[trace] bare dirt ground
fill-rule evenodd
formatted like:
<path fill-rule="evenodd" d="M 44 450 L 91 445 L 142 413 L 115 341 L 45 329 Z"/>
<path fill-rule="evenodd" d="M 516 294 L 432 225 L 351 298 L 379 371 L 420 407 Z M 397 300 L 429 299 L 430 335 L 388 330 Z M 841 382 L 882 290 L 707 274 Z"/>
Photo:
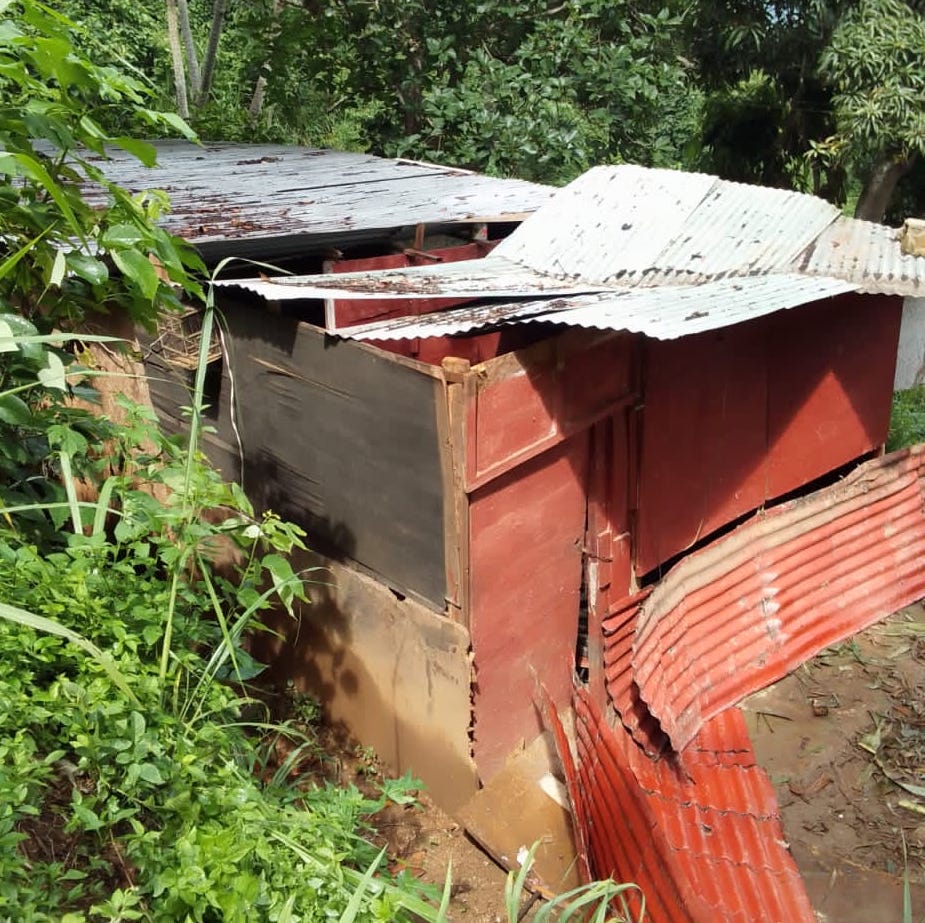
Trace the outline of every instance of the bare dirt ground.
<path fill-rule="evenodd" d="M 903 923 L 903 872 L 909 870 L 914 922 L 925 921 L 925 610 L 915 605 L 844 643 L 829 649 L 775 685 L 743 703 L 758 758 L 775 785 L 788 843 L 803 875 L 820 923 Z M 390 806 L 376 818 L 376 842 L 388 845 L 394 871 L 403 871 L 442 887 L 448 867 L 452 869 L 451 919 L 476 923 L 507 923 L 502 894 L 506 875 L 450 818 L 423 795 L 418 806 Z M 326 743 L 336 751 L 339 781 L 355 781 L 362 789 L 375 783 L 379 770 L 370 754 L 343 737 Z"/>
<path fill-rule="evenodd" d="M 776 789 L 787 838 L 820 919 L 836 923 L 900 923 L 902 916 L 902 875 L 907 868 L 912 886 L 913 921 L 925 920 L 925 611 L 916 605 L 826 651 L 772 687 L 753 696 L 744 705 L 759 762 L 766 768 Z"/>

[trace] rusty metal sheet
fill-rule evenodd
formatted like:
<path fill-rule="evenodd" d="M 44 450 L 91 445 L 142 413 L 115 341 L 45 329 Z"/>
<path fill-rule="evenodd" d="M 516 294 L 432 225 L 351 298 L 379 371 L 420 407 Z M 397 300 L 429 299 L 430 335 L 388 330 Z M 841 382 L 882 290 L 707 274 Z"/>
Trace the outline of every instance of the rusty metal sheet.
<path fill-rule="evenodd" d="M 384 299 L 333 299 L 329 301 L 326 316 L 326 325 L 329 332 L 335 332 L 337 328 L 409 315 L 418 315 L 446 309 L 460 304 L 460 299 L 446 298 L 414 299 L 388 298 Z M 461 261 L 481 259 L 493 249 L 497 242 L 480 241 L 457 246 L 436 248 L 423 252 L 412 250 L 370 258 L 337 260 L 328 264 L 332 274 L 341 275 L 349 272 L 399 268 L 420 265 L 432 266 Z"/>
<path fill-rule="evenodd" d="M 921 447 L 866 462 L 839 483 L 755 516 L 728 536 L 685 558 L 659 583 L 642 606 L 637 626 L 632 662 L 632 679 L 677 751 L 687 747 L 707 721 L 733 703 L 776 680 L 825 647 L 842 640 L 925 595 L 925 493 L 922 482 L 924 451 Z"/>
<path fill-rule="evenodd" d="M 158 165 L 150 170 L 122 151 L 111 149 L 109 159 L 99 158 L 97 165 L 109 180 L 135 192 L 157 187 L 169 193 L 172 207 L 162 218 L 163 227 L 195 244 L 207 259 L 236 254 L 258 258 L 305 251 L 306 244 L 324 240 L 376 238 L 385 230 L 421 224 L 520 220 L 550 198 L 555 189 L 519 180 L 490 178 L 452 167 L 369 155 L 273 144 L 210 143 L 200 146 L 181 141 L 157 141 Z M 105 200 L 106 191 L 92 186 L 87 191 L 92 200 Z"/>
<path fill-rule="evenodd" d="M 682 761 L 652 760 L 641 753 L 621 726 L 612 729 L 585 690 L 577 689 L 575 696 L 577 755 L 567 776 L 571 796 L 583 818 L 594 875 L 638 883 L 646 895 L 647 918 L 654 923 L 756 923 L 814 923 L 815 917 L 798 872 L 785 844 L 773 788 L 764 772 L 756 764 L 742 715 L 734 708 L 708 722 Z M 639 913 L 639 900 L 631 896 L 633 910 Z M 571 753 L 563 753 L 565 763 L 572 761 Z"/>

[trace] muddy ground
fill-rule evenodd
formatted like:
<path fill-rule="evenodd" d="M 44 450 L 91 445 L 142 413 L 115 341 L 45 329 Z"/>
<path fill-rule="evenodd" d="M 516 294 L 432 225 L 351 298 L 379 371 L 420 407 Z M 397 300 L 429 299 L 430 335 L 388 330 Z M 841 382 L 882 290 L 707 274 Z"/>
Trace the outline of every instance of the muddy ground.
<path fill-rule="evenodd" d="M 848 641 L 826 651 L 777 684 L 743 703 L 759 762 L 765 767 L 776 789 L 788 843 L 804 877 L 820 923 L 902 923 L 902 875 L 908 869 L 913 900 L 913 921 L 925 921 L 925 610 L 916 605 Z M 421 807 L 389 807 L 378 820 L 378 841 L 389 844 L 395 870 L 405 869 L 427 881 L 442 884 L 448 867 L 452 866 L 453 891 L 451 919 L 479 923 L 500 923 L 507 920 L 503 899 L 505 873 L 470 840 L 460 826 L 423 796 Z M 348 741 L 339 742 L 341 777 L 365 784 L 374 779 L 376 767 Z"/>

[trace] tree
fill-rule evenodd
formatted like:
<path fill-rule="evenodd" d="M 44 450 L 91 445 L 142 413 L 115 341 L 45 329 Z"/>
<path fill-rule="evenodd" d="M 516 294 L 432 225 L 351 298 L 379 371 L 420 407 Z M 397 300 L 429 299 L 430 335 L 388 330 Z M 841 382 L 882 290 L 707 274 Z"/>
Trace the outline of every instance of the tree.
<path fill-rule="evenodd" d="M 5 263 L 0 285 L 0 304 L 14 307 L 38 325 L 75 324 L 94 311 L 123 310 L 134 320 L 151 326 L 159 310 L 178 303 L 169 280 L 195 293 L 199 289 L 187 271 L 202 265 L 190 247 L 156 227 L 154 220 L 167 203 L 156 191 L 133 197 L 107 181 L 92 155 L 105 156 L 107 145 L 118 146 L 147 165 L 153 165 L 156 153 L 151 145 L 107 128 L 105 123 L 132 124 L 145 133 L 193 135 L 176 115 L 148 107 L 148 90 L 141 82 L 108 66 L 100 66 L 75 53 L 71 41 L 73 22 L 35 1 L 9 5 L 0 38 L 0 143 L 0 259 Z M 82 191 L 91 184 L 104 191 L 103 203 L 87 201 Z"/>
<path fill-rule="evenodd" d="M 815 148 L 818 153 L 835 161 L 847 163 L 862 179 L 863 184 L 855 212 L 856 217 L 882 221 L 901 179 L 910 172 L 925 151 L 925 17 L 901 0 L 861 0 L 857 7 L 846 13 L 821 57 L 819 71 L 831 89 L 836 132 Z"/>
<path fill-rule="evenodd" d="M 818 72 L 819 54 L 829 41 L 842 11 L 850 5 L 844 0 L 796 0 L 768 3 L 758 0 L 698 0 L 685 18 L 688 48 L 697 70 L 697 78 L 706 93 L 699 165 L 728 179 L 785 187 L 793 186 L 838 201 L 844 198 L 847 177 L 841 165 L 807 161 L 805 155 L 813 142 L 832 134 L 834 127 L 830 90 Z"/>
<path fill-rule="evenodd" d="M 191 22 L 188 0 L 166 0 L 168 39 L 171 55 L 178 112 L 184 118 L 189 118 L 191 105 L 194 110 L 202 108 L 208 100 L 211 92 L 220 42 L 224 25 L 226 0 L 213 0 L 208 38 L 201 62 Z"/>

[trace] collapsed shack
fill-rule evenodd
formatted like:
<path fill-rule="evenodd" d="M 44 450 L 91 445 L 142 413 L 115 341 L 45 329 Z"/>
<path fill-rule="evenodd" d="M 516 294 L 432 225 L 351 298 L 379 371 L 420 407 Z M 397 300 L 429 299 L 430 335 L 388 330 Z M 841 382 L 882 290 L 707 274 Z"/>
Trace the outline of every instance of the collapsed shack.
<path fill-rule="evenodd" d="M 735 703 L 821 649 L 925 594 L 923 499 L 917 453 L 878 458 L 886 436 L 904 297 L 925 291 L 925 260 L 903 253 L 890 230 L 845 218 L 819 199 L 680 173 L 621 167 L 593 170 L 551 199 L 541 187 L 504 187 L 504 209 L 483 202 L 454 220 L 437 193 L 406 221 L 399 200 L 370 207 L 372 186 L 357 195 L 347 234 L 360 233 L 355 247 L 327 226 L 303 231 L 286 260 L 304 275 L 273 279 L 240 278 L 219 290 L 224 333 L 211 379 L 209 453 L 228 476 L 240 478 L 254 502 L 304 524 L 330 572 L 288 643 L 264 651 L 395 769 L 420 774 L 438 802 L 461 814 L 517 753 L 574 703 L 576 753 L 563 749 L 579 850 L 593 872 L 643 884 L 652 920 L 813 920 L 811 909 L 783 840 L 772 789 L 755 759 Z M 169 425 L 188 401 L 182 375 L 155 341 L 147 352 L 155 404 Z M 196 167 L 214 179 L 228 157 L 265 164 L 276 154 L 223 151 L 214 165 Z M 255 225 L 270 196 L 236 211 Z M 409 186 L 437 180 L 425 170 Z M 195 212 L 195 186 L 184 201 Z"/>

